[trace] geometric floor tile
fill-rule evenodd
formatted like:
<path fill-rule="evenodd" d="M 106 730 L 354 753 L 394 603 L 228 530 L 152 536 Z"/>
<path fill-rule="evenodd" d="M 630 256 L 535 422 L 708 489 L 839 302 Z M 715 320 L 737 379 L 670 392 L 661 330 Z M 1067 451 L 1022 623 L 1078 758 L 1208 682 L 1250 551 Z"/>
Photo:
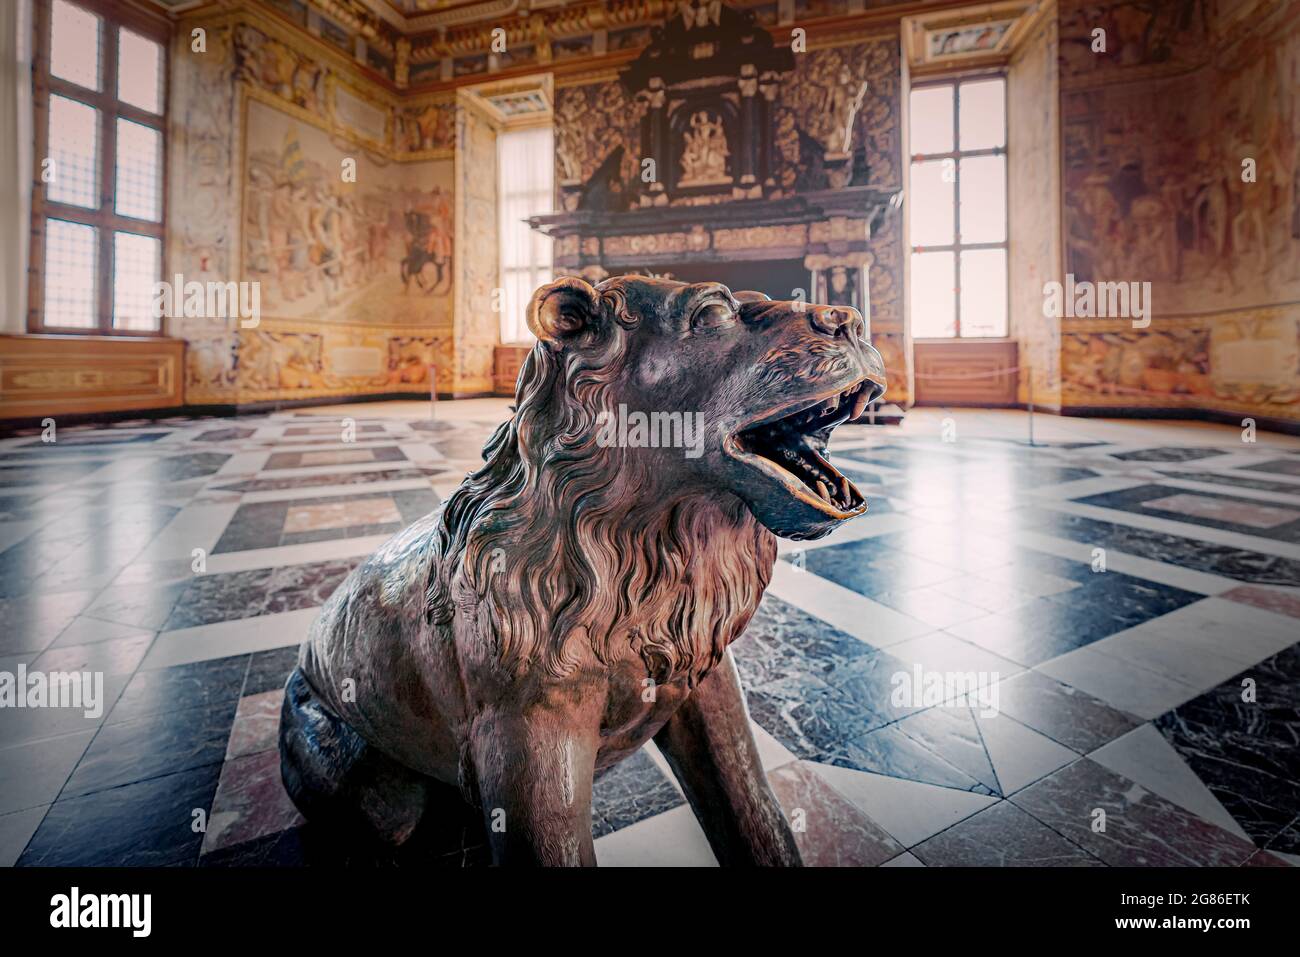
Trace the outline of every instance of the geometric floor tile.
<path fill-rule="evenodd" d="M 859 808 L 837 792 L 805 762 L 797 762 L 768 773 L 769 781 L 792 826 L 805 866 L 846 866 L 867 867 L 876 866 L 903 852 L 904 848 Z"/>
<path fill-rule="evenodd" d="M 1141 722 L 1128 713 L 1116 709 L 1092 696 L 1037 671 L 1028 671 L 1004 680 L 996 688 L 999 711 L 1080 754 L 1086 753 L 1138 726 Z"/>
<path fill-rule="evenodd" d="M 1125 777 L 1245 839 L 1250 839 L 1247 834 L 1154 725 L 1148 723 L 1088 754 L 1089 759 L 1116 773 Z"/>
<path fill-rule="evenodd" d="M 717 861 L 690 807 L 682 806 L 596 839 L 595 850 L 598 864 L 603 867 L 633 866 L 638 867 L 672 867 L 717 866 Z"/>
<path fill-rule="evenodd" d="M 1111 866 L 1239 866 L 1257 851 L 1254 845 L 1085 757 L 1019 792 L 1011 801 L 1034 818 Z"/>
<path fill-rule="evenodd" d="M 1008 796 L 1076 759 L 1078 754 L 1001 712 L 987 717 L 978 706 L 974 711 L 981 737 L 997 779 L 999 793 Z"/>
<path fill-rule="evenodd" d="M 1038 866 L 1103 866 L 1100 860 L 1007 801 L 1003 801 L 964 820 L 913 848 L 911 852 L 927 866 L 1008 866 L 1015 867 Z"/>
<path fill-rule="evenodd" d="M 1219 686 L 1157 718 L 1155 726 L 1247 834 L 1261 847 L 1289 853 L 1300 853 L 1300 825 L 1296 811 L 1300 804 L 1300 679 L 1300 643 L 1240 673 Z"/>
<path fill-rule="evenodd" d="M 997 798 L 991 796 L 819 763 L 815 769 L 830 785 L 905 847 L 911 847 L 957 822 L 997 802 Z"/>

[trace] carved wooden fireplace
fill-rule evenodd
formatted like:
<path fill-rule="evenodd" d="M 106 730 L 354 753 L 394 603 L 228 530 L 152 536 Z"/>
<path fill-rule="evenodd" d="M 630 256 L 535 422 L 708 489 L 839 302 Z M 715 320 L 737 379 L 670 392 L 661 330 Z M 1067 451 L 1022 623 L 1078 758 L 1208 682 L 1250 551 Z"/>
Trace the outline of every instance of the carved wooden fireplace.
<path fill-rule="evenodd" d="M 779 46 L 748 10 L 734 10 L 713 0 L 693 0 L 682 5 L 620 77 L 631 115 L 619 118 L 622 144 L 610 144 L 607 155 L 587 181 L 560 181 L 561 212 L 532 218 L 531 226 L 554 238 L 554 271 L 595 281 L 619 274 L 655 275 L 687 281 L 718 280 L 735 289 L 755 289 L 776 298 L 855 306 L 870 321 L 870 238 L 884 216 L 896 211 L 898 192 L 869 186 L 865 151 L 852 142 L 855 115 L 867 85 L 828 92 L 822 141 L 801 133 L 799 182 L 778 183 L 774 117 L 784 79 L 794 68 L 794 55 L 788 45 Z"/>

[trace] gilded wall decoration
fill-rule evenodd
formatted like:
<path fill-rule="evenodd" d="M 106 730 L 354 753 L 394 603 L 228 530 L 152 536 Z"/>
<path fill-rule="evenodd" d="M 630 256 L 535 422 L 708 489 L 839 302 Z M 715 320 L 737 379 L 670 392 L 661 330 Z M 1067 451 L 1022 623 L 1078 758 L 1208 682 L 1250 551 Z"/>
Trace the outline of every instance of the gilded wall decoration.
<path fill-rule="evenodd" d="M 455 104 L 452 100 L 398 108 L 395 117 L 395 147 L 399 153 L 413 153 L 435 150 L 453 150 L 455 143 Z"/>

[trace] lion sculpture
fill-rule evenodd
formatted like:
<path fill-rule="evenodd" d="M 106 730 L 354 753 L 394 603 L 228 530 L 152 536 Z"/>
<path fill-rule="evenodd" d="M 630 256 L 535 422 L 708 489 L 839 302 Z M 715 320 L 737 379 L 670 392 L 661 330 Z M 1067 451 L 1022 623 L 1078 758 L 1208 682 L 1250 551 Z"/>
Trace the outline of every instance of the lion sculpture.
<path fill-rule="evenodd" d="M 826 459 L 829 434 L 884 391 L 883 366 L 855 309 L 773 301 L 758 293 L 732 293 L 721 284 L 618 277 L 593 285 L 566 277 L 536 291 L 527 318 L 537 339 L 518 378 L 515 411 L 484 446 L 484 462 L 438 509 L 396 535 L 354 571 L 321 609 L 287 683 L 280 728 L 281 770 L 287 791 L 306 819 L 399 846 L 412 835 L 435 790 L 453 786 L 482 813 L 493 861 L 499 864 L 594 865 L 591 818 L 593 779 L 653 739 L 670 763 L 721 864 L 798 865 L 799 849 L 763 773 L 729 645 L 743 633 L 771 577 L 779 537 L 817 539 L 866 510 L 864 495 Z M 702 432 L 695 450 L 641 440 L 602 427 L 625 410 L 693 416 Z"/>

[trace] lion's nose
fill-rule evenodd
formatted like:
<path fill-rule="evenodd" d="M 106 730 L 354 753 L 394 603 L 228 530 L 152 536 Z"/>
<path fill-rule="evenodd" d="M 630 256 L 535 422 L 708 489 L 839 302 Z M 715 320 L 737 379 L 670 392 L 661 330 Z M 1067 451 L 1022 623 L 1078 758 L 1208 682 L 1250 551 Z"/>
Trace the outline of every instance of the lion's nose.
<path fill-rule="evenodd" d="M 861 315 L 855 308 L 846 306 L 815 306 L 811 311 L 811 323 L 817 331 L 833 336 L 840 336 L 861 341 L 866 339 L 865 324 Z"/>

